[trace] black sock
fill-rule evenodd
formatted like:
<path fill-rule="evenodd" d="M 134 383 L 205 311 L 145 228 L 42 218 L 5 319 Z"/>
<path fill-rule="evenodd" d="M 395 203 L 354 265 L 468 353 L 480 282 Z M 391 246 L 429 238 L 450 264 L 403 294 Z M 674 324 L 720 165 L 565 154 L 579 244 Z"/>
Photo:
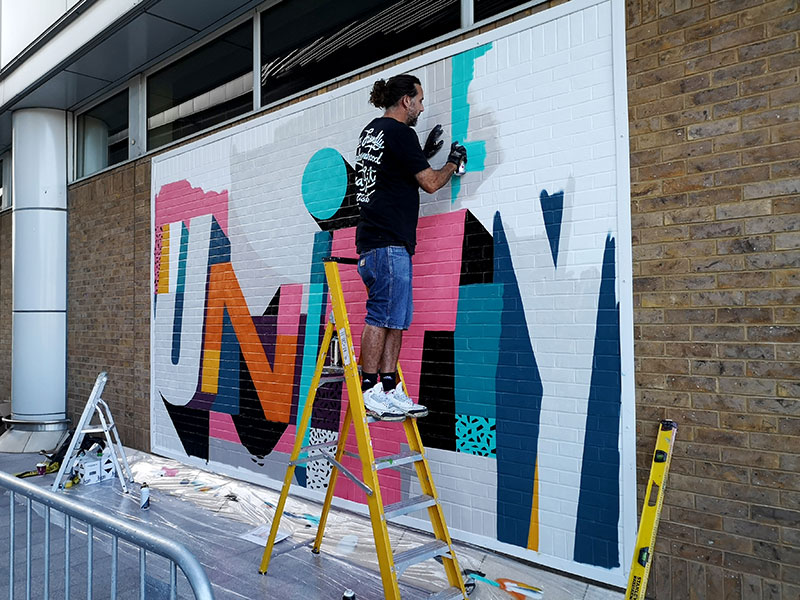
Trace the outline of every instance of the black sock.
<path fill-rule="evenodd" d="M 394 373 L 385 373 L 381 374 L 381 381 L 383 385 L 383 390 L 386 392 L 393 390 L 397 384 L 397 376 L 396 372 Z"/>
<path fill-rule="evenodd" d="M 373 387 L 377 384 L 378 380 L 378 373 L 368 373 L 362 371 L 362 391 L 365 391 Z"/>

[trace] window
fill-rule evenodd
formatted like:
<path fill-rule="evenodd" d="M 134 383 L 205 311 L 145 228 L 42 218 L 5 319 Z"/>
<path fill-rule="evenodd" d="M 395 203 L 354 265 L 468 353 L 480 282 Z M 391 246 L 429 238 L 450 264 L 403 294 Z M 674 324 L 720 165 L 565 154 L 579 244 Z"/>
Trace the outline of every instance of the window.
<path fill-rule="evenodd" d="M 125 90 L 78 116 L 77 121 L 77 177 L 83 177 L 128 159 L 128 91 Z"/>
<path fill-rule="evenodd" d="M 528 3 L 530 0 L 473 0 L 474 4 L 474 20 L 477 22 L 488 18 L 515 7 Z"/>
<path fill-rule="evenodd" d="M 235 28 L 147 78 L 147 149 L 156 148 L 252 110 L 253 30 L 252 20 Z"/>
<path fill-rule="evenodd" d="M 261 86 L 262 106 L 288 96 L 458 29 L 460 25 L 460 0 L 404 0 L 396 1 L 361 0 L 321 3 L 315 0 L 295 0 L 291 2 L 282 2 L 262 13 L 261 30 Z"/>

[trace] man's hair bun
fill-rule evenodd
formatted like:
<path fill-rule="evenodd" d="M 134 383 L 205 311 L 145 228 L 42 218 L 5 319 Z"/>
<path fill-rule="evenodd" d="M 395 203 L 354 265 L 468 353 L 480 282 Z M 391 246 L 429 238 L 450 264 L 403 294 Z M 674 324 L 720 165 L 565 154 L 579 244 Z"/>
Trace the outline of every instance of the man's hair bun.
<path fill-rule="evenodd" d="M 371 104 L 379 108 L 387 108 L 386 101 L 387 85 L 385 79 L 380 79 L 374 83 L 371 91 L 369 101 Z"/>
<path fill-rule="evenodd" d="M 380 79 L 375 82 L 372 88 L 369 99 L 370 103 L 379 108 L 387 109 L 393 106 L 402 98 L 407 95 L 413 98 L 417 95 L 417 90 L 416 85 L 421 85 L 419 79 L 413 75 L 405 74 L 401 74 L 392 77 L 387 81 Z"/>

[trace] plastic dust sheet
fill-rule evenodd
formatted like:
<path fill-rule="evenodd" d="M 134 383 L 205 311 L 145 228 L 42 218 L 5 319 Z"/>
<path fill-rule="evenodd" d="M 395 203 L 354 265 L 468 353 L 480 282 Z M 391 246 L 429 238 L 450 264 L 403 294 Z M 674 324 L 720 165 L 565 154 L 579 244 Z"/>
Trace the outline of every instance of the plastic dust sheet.
<path fill-rule="evenodd" d="M 266 542 L 279 497 L 276 491 L 184 465 L 176 461 L 132 451 L 129 458 L 135 481 L 147 483 L 153 490 L 179 497 L 185 501 L 240 522 L 252 525 L 253 529 L 239 536 L 263 546 Z M 474 547 L 456 544 L 456 553 L 471 599 L 543 598 L 542 588 L 537 583 L 534 569 Z M 364 516 L 334 507 L 330 511 L 321 548 L 322 553 L 378 574 L 376 554 L 370 521 Z M 314 502 L 296 498 L 289 494 L 277 539 L 289 539 L 275 545 L 275 555 L 299 545 L 310 546 L 316 535 L 321 506 Z M 448 586 L 443 566 L 432 559 L 408 568 L 400 578 L 401 582 L 423 590 L 436 591 Z M 431 541 L 430 534 L 390 524 L 389 533 L 393 550 L 398 553 Z M 587 584 L 564 579 L 566 598 L 583 598 Z M 549 599 L 560 597 L 548 594 Z M 551 577 L 557 577 L 550 573 L 542 572 Z"/>

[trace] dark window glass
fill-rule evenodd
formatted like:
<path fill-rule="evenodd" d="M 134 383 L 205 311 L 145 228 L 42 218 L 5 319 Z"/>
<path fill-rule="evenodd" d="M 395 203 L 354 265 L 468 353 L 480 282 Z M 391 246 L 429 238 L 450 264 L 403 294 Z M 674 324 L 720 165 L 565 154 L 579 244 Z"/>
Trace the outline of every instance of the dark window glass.
<path fill-rule="evenodd" d="M 252 110 L 252 21 L 248 21 L 147 78 L 148 148 L 153 149 Z"/>
<path fill-rule="evenodd" d="M 483 20 L 515 7 L 531 2 L 528 0 L 473 0 L 474 4 L 474 18 L 476 22 Z"/>
<path fill-rule="evenodd" d="M 460 25 L 460 0 L 403 0 L 399 1 L 355 0 L 321 3 L 316 0 L 294 0 L 290 2 L 282 2 L 262 14 L 261 31 L 261 83 L 262 104 L 266 105 L 285 97 L 458 29 Z"/>
<path fill-rule="evenodd" d="M 128 114 L 129 108 L 128 91 L 126 90 L 78 116 L 77 123 L 77 177 L 83 177 L 128 159 L 128 137 Z"/>

